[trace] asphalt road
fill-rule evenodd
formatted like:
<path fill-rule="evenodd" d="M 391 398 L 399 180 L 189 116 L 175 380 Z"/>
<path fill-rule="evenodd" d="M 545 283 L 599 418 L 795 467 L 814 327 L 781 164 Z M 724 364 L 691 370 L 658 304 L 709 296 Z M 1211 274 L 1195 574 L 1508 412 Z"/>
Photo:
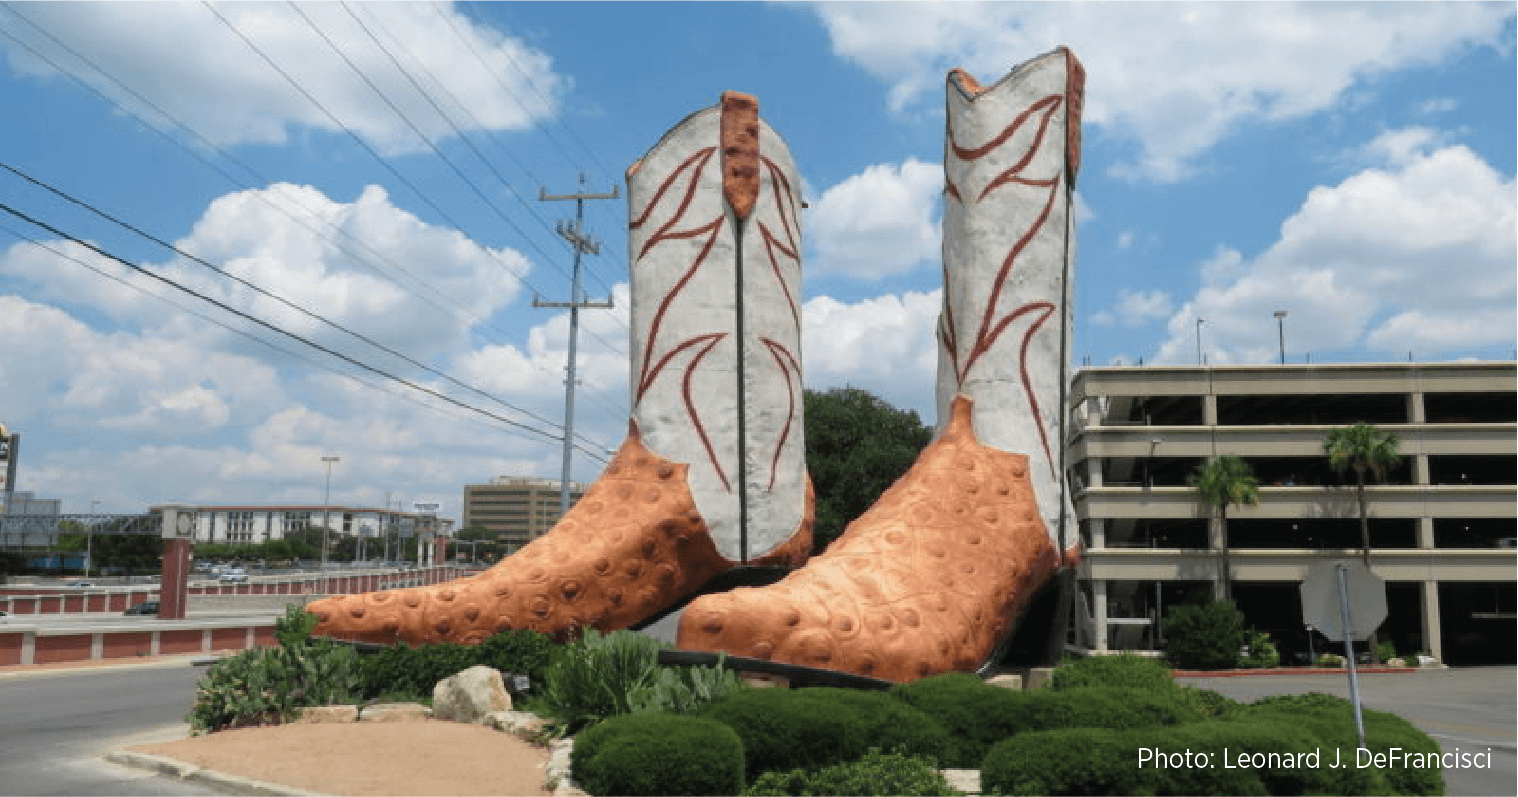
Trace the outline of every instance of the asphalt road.
<path fill-rule="evenodd" d="M 1518 794 L 1518 757 L 1515 753 L 1515 724 L 1518 720 L 1518 667 L 1459 668 L 1414 673 L 1360 674 L 1360 692 L 1363 707 L 1399 714 L 1435 739 L 1444 752 L 1483 753 L 1491 749 L 1491 769 L 1446 769 L 1444 775 L 1450 797 Z M 1244 703 L 1267 695 L 1317 692 L 1349 698 L 1348 674 L 1323 674 L 1178 679 L 1184 684 L 1213 690 Z"/>
<path fill-rule="evenodd" d="M 213 795 L 213 790 L 110 764 L 99 758 L 103 753 L 126 745 L 182 737 L 189 731 L 183 720 L 193 698 L 194 687 L 206 668 L 180 664 L 170 667 L 124 670 L 68 670 L 0 680 L 0 795 Z"/>

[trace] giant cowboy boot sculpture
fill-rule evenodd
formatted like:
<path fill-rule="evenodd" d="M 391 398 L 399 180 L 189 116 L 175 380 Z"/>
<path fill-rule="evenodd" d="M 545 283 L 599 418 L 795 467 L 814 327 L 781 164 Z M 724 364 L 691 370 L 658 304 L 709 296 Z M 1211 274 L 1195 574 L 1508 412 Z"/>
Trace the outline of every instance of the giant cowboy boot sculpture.
<path fill-rule="evenodd" d="M 825 552 L 775 585 L 705 596 L 692 602 L 681 619 L 677 645 L 684 651 L 714 651 L 901 682 L 945 671 L 970 671 L 987 664 L 1038 591 L 1075 559 L 1075 549 L 1060 551 L 1061 522 L 1069 513 L 1061 485 L 1061 412 L 1068 340 L 1072 250 L 1072 192 L 1079 156 L 1079 120 L 1084 71 L 1064 47 L 1019 67 L 986 90 L 961 70 L 948 74 L 943 305 L 939 328 L 939 434 L 907 472 Z"/>
<path fill-rule="evenodd" d="M 675 127 L 627 173 L 630 212 L 632 415 L 628 437 L 601 477 L 551 531 L 480 575 L 437 586 L 323 599 L 307 607 L 322 620 L 314 633 L 353 641 L 478 642 L 501 630 L 531 629 L 561 637 L 585 626 L 605 631 L 635 626 L 677 604 L 738 565 L 799 567 L 810 553 L 813 503 L 805 467 L 801 393 L 799 181 L 785 142 L 759 118 L 755 98 L 729 91 L 718 106 L 697 112 Z"/>

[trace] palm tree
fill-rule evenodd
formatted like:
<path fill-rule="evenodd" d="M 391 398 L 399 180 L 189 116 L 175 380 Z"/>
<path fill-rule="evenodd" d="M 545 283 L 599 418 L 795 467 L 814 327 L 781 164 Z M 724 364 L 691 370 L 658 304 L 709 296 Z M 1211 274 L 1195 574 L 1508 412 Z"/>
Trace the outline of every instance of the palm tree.
<path fill-rule="evenodd" d="M 1204 462 L 1189 477 L 1188 484 L 1194 488 L 1201 500 L 1208 505 L 1220 527 L 1223 599 L 1232 603 L 1231 584 L 1231 570 L 1229 562 L 1229 544 L 1227 534 L 1227 513 L 1229 505 L 1250 506 L 1258 504 L 1259 484 L 1250 467 L 1243 459 L 1235 455 L 1218 455 Z"/>
<path fill-rule="evenodd" d="M 1401 458 L 1397 451 L 1399 440 L 1395 434 L 1383 432 L 1370 424 L 1359 422 L 1351 426 L 1330 430 L 1324 442 L 1324 449 L 1334 470 L 1341 474 L 1352 468 L 1356 476 L 1363 559 L 1369 567 L 1370 541 L 1368 529 L 1368 509 L 1365 495 L 1366 473 L 1368 472 L 1378 480 L 1384 479 L 1388 470 L 1398 464 Z"/>
<path fill-rule="evenodd" d="M 1365 494 L 1366 472 L 1383 481 L 1388 470 L 1398 464 L 1401 458 L 1397 451 L 1399 440 L 1395 434 L 1384 432 L 1363 421 L 1350 426 L 1330 430 L 1324 442 L 1324 449 L 1334 470 L 1341 474 L 1352 468 L 1356 476 L 1363 560 L 1368 570 L 1370 565 L 1370 540 L 1368 528 L 1368 508 Z M 1367 643 L 1373 664 L 1380 664 L 1377 633 L 1373 632 Z"/>

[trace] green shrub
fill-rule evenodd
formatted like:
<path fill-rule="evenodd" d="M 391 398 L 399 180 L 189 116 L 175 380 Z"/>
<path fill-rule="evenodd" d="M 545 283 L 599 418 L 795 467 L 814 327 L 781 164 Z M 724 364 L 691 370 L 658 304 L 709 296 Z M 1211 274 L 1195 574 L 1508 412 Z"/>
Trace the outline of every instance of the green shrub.
<path fill-rule="evenodd" d="M 399 694 L 412 695 L 417 698 L 430 697 L 437 682 L 452 676 L 478 663 L 473 647 L 450 643 L 429 644 L 412 649 L 403 643 L 363 657 L 362 672 L 362 693 L 367 700 L 383 694 Z"/>
<path fill-rule="evenodd" d="M 1245 645 L 1247 652 L 1240 660 L 1240 666 L 1246 668 L 1272 668 L 1278 666 L 1280 661 L 1279 652 L 1267 633 L 1251 629 L 1245 632 Z"/>
<path fill-rule="evenodd" d="M 1197 711 L 1203 717 L 1215 719 L 1227 718 L 1235 713 L 1244 705 L 1215 691 L 1191 686 L 1183 686 L 1176 694 L 1181 702 Z"/>
<path fill-rule="evenodd" d="M 630 631 L 617 631 L 604 635 L 593 629 L 586 629 L 582 637 L 559 649 L 545 675 L 543 685 L 536 698 L 528 702 L 528 708 L 556 720 L 571 734 L 612 716 L 657 710 L 658 698 L 651 696 L 661 676 L 657 656 L 662 646 L 656 639 Z"/>
<path fill-rule="evenodd" d="M 1334 654 L 1325 653 L 1318 656 L 1314 663 L 1315 667 L 1321 667 L 1325 668 L 1334 667 L 1340 667 L 1344 666 L 1344 658 Z"/>
<path fill-rule="evenodd" d="M 1310 729 L 1280 721 L 1255 720 L 1249 721 L 1213 721 L 1162 728 L 1121 731 L 1085 728 L 1026 733 L 1006 740 L 993 747 L 981 765 L 982 787 L 987 794 L 1189 794 L 1244 795 L 1323 793 L 1334 794 L 1383 793 L 1389 786 L 1374 770 L 1332 769 L 1333 754 Z M 1156 751 L 1172 756 L 1190 751 L 1192 758 L 1174 760 L 1175 766 L 1156 760 L 1153 753 L 1141 761 L 1144 751 Z M 1296 755 L 1319 750 L 1318 767 Z"/>
<path fill-rule="evenodd" d="M 1160 667 L 1166 678 L 1162 688 L 1128 689 L 1105 687 L 1071 687 L 1055 690 L 1014 691 L 989 686 L 969 674 L 950 674 L 892 687 L 891 696 L 916 707 L 939 723 L 955 739 L 943 761 L 953 768 L 975 768 L 991 747 L 1009 736 L 1031 731 L 1073 727 L 1138 728 L 1199 721 L 1206 716 L 1201 698 L 1191 697 L 1169 680 L 1169 672 Z"/>
<path fill-rule="evenodd" d="M 1244 616 L 1231 602 L 1215 601 L 1203 605 L 1182 604 L 1171 607 L 1166 615 L 1165 626 L 1168 639 L 1166 657 L 1173 666 L 1185 669 L 1226 669 L 1238 666 L 1239 652 L 1244 642 Z"/>
<path fill-rule="evenodd" d="M 719 654 L 719 661 L 711 667 L 698 666 L 682 667 L 659 667 L 652 682 L 636 690 L 628 699 L 634 713 L 661 712 L 685 715 L 693 714 L 708 704 L 748 687 L 736 672 L 723 667 L 724 654 Z"/>
<path fill-rule="evenodd" d="M 744 747 L 737 734 L 725 725 L 711 720 L 665 714 L 642 714 L 611 717 L 577 736 L 571 756 L 571 771 L 576 782 L 592 795 L 733 795 L 741 793 L 744 785 Z"/>
<path fill-rule="evenodd" d="M 273 648 L 254 649 L 223 659 L 212 666 L 197 685 L 196 696 L 186 720 L 194 733 L 211 732 L 228 728 L 281 723 L 294 718 L 301 708 L 351 702 L 356 698 L 360 684 L 358 656 L 352 648 L 323 639 Z"/>
<path fill-rule="evenodd" d="M 1353 707 L 1350 701 L 1330 695 L 1312 693 L 1300 695 L 1282 695 L 1263 698 L 1243 708 L 1238 716 L 1241 721 L 1285 722 L 1308 729 L 1319 737 L 1325 745 L 1325 757 L 1331 754 L 1327 748 L 1338 748 L 1345 764 L 1350 767 L 1358 743 L 1353 720 Z M 1407 753 L 1437 754 L 1440 749 L 1437 743 L 1402 717 L 1386 712 L 1362 709 L 1362 718 L 1364 723 L 1367 749 L 1374 753 L 1387 753 L 1394 747 Z M 1402 766 L 1378 770 L 1395 793 L 1418 795 L 1443 794 L 1442 770 Z"/>
<path fill-rule="evenodd" d="M 543 683 L 553 656 L 560 646 L 547 635 L 526 629 L 518 629 L 496 633 L 474 647 L 475 664 L 490 666 L 505 674 L 525 675 L 530 679 L 531 688 L 537 688 Z"/>
<path fill-rule="evenodd" d="M 281 647 L 289 647 L 309 641 L 311 633 L 320 621 L 317 616 L 306 611 L 303 606 L 298 606 L 294 604 L 287 604 L 284 618 L 275 619 L 275 635 Z"/>
<path fill-rule="evenodd" d="M 1141 689 L 1167 689 L 1174 685 L 1174 680 L 1168 666 L 1162 660 L 1125 653 L 1120 655 L 1096 656 L 1068 660 L 1055 669 L 1050 681 L 1050 686 L 1055 689 L 1095 686 L 1136 688 Z"/>
<path fill-rule="evenodd" d="M 1397 657 L 1394 642 L 1388 638 L 1380 641 L 1377 647 L 1377 652 L 1379 660 L 1384 663 L 1390 663 Z"/>
<path fill-rule="evenodd" d="M 962 793 L 952 788 L 937 769 L 936 762 L 929 758 L 908 756 L 900 753 L 884 754 L 877 748 L 871 748 L 864 757 L 856 761 L 826 767 L 816 772 L 794 769 L 787 772 L 767 772 L 760 775 L 750 787 L 743 792 L 744 797 L 782 797 L 788 795 L 902 795 L 908 797 L 925 797 L 931 795 L 957 795 Z"/>
<path fill-rule="evenodd" d="M 895 750 L 907 755 L 921 755 L 943 760 L 953 743 L 945 729 L 927 715 L 884 694 L 831 688 L 799 689 L 747 689 L 708 705 L 697 715 L 722 722 L 732 728 L 744 742 L 746 771 L 751 779 L 766 771 L 813 770 L 861 758 L 870 746 Z"/>

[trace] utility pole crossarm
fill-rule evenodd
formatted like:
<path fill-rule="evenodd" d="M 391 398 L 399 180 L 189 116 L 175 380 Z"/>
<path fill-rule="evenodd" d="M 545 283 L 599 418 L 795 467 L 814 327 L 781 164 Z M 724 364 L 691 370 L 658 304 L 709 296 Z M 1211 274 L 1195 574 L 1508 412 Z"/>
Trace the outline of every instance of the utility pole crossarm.
<path fill-rule="evenodd" d="M 609 309 L 614 307 L 613 301 L 609 300 L 603 302 L 594 302 L 590 301 L 574 302 L 548 302 L 534 297 L 532 305 L 535 308 L 586 308 Z"/>

